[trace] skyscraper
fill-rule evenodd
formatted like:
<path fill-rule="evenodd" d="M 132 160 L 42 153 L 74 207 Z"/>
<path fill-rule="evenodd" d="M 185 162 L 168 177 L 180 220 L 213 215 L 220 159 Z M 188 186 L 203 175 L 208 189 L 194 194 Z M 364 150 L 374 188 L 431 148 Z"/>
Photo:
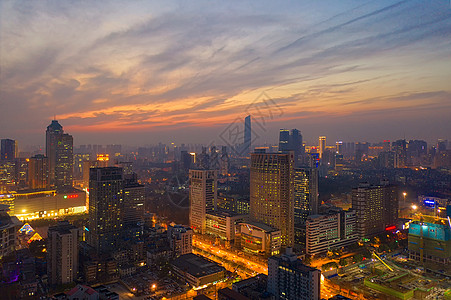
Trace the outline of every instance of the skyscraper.
<path fill-rule="evenodd" d="M 71 187 L 73 184 L 73 137 L 68 134 L 63 134 L 58 138 L 58 143 L 56 147 L 56 153 L 55 176 L 55 186 L 58 188 L 67 187 Z"/>
<path fill-rule="evenodd" d="M 362 183 L 359 187 L 352 190 L 352 209 L 356 211 L 357 217 L 357 231 L 359 234 L 359 238 L 369 238 L 384 232 L 385 229 L 396 224 L 398 217 L 398 202 L 397 187 L 394 185 L 390 185 L 384 182 L 382 185 L 372 186 L 366 183 Z"/>
<path fill-rule="evenodd" d="M 314 168 L 294 168 L 294 220 L 295 224 L 305 224 L 306 219 L 310 215 L 317 214 L 319 209 L 318 194 L 318 169 Z"/>
<path fill-rule="evenodd" d="M 279 257 L 273 256 L 268 259 L 268 277 L 267 290 L 275 296 L 275 299 L 291 300 L 315 300 L 320 299 L 320 278 L 321 274 L 320 270 L 305 265 L 291 252 L 290 248 L 287 253 Z"/>
<path fill-rule="evenodd" d="M 292 150 L 290 146 L 290 133 L 288 129 L 280 129 L 279 136 L 279 152 L 281 153 L 285 153 L 290 150 Z"/>
<path fill-rule="evenodd" d="M 116 243 L 119 239 L 121 235 L 123 227 L 123 194 L 124 184 L 122 168 L 114 167 L 107 167 L 103 168 L 90 168 L 89 192 L 90 190 L 89 200 L 88 243 L 95 248 L 98 253 L 108 252 L 114 249 Z"/>
<path fill-rule="evenodd" d="M 49 187 L 49 181 L 48 158 L 41 154 L 39 154 L 30 158 L 28 165 L 28 184 L 29 188 L 34 189 L 43 189 Z"/>
<path fill-rule="evenodd" d="M 191 228 L 196 232 L 203 234 L 206 232 L 206 214 L 217 209 L 217 184 L 218 170 L 189 170 L 190 187 L 189 189 L 190 211 L 189 215 Z"/>
<path fill-rule="evenodd" d="M 278 148 L 279 153 L 287 153 L 292 150 L 294 154 L 294 161 L 296 165 L 299 163 L 300 156 L 304 154 L 305 151 L 303 145 L 303 140 L 300 131 L 296 129 L 292 129 L 291 132 L 287 129 L 280 129 L 279 136 L 279 150 Z"/>
<path fill-rule="evenodd" d="M 0 160 L 13 160 L 17 157 L 18 153 L 17 141 L 10 139 L 2 139 L 1 141 L 1 145 Z"/>
<path fill-rule="evenodd" d="M 47 272 L 50 284 L 57 285 L 70 283 L 77 279 L 78 265 L 78 229 L 67 221 L 60 221 L 57 225 L 49 227 L 48 231 L 47 252 Z"/>
<path fill-rule="evenodd" d="M 250 182 L 250 216 L 253 221 L 265 224 L 277 229 L 281 230 L 282 242 L 282 247 L 291 247 L 294 242 L 294 189 L 293 185 L 294 167 L 294 156 L 292 152 L 287 154 L 276 153 L 251 153 L 251 159 Z"/>
<path fill-rule="evenodd" d="M 251 149 L 251 117 L 249 114 L 245 119 L 244 139 L 243 144 L 243 155 L 246 156 L 250 153 Z"/>
<path fill-rule="evenodd" d="M 59 124 L 57 120 L 52 120 L 52 123 L 47 127 L 46 134 L 46 156 L 48 157 L 49 177 L 50 185 L 54 185 L 57 187 L 65 187 L 72 186 L 73 172 L 73 139 L 71 135 L 64 133 L 63 127 Z"/>
<path fill-rule="evenodd" d="M 326 147 L 326 136 L 320 136 L 319 139 L 319 158 L 322 159 L 323 155 L 324 151 L 325 153 Z"/>

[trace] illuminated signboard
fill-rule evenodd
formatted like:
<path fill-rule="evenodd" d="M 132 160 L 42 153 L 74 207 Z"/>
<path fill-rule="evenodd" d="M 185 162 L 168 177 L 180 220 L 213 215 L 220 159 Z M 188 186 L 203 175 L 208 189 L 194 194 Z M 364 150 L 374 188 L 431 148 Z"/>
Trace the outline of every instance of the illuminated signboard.
<path fill-rule="evenodd" d="M 389 226 L 391 227 L 387 227 L 385 230 L 387 231 L 391 231 L 396 230 L 396 226 Z"/>
<path fill-rule="evenodd" d="M 427 199 L 426 198 L 423 202 L 425 206 L 434 207 L 436 204 L 435 200 Z"/>
<path fill-rule="evenodd" d="M 64 195 L 64 199 L 71 198 L 78 198 L 79 195 L 78 194 L 74 194 L 72 195 Z"/>

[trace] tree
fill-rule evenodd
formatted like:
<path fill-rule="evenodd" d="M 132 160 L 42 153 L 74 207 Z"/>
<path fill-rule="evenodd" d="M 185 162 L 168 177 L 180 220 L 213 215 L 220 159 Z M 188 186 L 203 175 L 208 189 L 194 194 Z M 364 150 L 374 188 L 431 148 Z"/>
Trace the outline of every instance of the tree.
<path fill-rule="evenodd" d="M 343 258 L 340 258 L 339 263 L 340 266 L 346 266 L 347 264 L 347 259 Z"/>

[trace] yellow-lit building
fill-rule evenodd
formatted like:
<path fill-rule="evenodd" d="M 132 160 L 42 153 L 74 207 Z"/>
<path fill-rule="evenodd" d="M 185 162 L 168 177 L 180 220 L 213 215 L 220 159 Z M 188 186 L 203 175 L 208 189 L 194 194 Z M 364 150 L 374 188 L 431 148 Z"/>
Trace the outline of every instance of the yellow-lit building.
<path fill-rule="evenodd" d="M 282 247 L 292 247 L 294 243 L 294 186 L 293 182 L 294 176 L 294 154 L 291 152 L 287 154 L 275 153 L 251 153 L 251 160 L 250 183 L 250 217 L 251 221 L 265 224 L 281 231 L 282 241 L 281 240 Z"/>

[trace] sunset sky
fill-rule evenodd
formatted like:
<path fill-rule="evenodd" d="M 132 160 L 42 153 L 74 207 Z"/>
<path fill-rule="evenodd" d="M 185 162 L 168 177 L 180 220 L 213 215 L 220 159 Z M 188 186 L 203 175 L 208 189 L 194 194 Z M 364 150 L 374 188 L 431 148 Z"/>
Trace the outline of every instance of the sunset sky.
<path fill-rule="evenodd" d="M 219 137 L 229 124 L 245 116 L 250 105 L 264 101 L 273 105 L 271 118 L 258 128 L 259 142 L 276 142 L 279 128 L 299 128 L 308 144 L 316 143 L 318 135 L 327 135 L 329 145 L 337 140 L 377 142 L 383 139 L 416 138 L 433 142 L 440 138 L 451 139 L 451 6 L 449 0 L 419 1 L 110 1 L 6 1 L 0 0 L 0 138 L 18 139 L 20 145 L 44 145 L 46 127 L 55 115 L 66 131 L 73 135 L 75 145 L 92 143 L 103 144 L 119 143 L 135 145 L 154 144 L 158 142 L 201 143 L 221 142 Z"/>

